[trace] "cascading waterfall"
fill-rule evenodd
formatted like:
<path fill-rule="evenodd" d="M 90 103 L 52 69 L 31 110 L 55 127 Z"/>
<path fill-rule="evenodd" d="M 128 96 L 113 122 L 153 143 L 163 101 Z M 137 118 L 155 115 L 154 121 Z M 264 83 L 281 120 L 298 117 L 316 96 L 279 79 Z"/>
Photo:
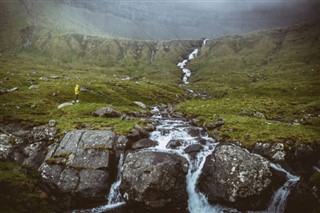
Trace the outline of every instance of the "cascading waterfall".
<path fill-rule="evenodd" d="M 117 178 L 115 182 L 112 184 L 108 197 L 108 201 L 107 205 L 104 205 L 91 209 L 89 212 L 96 213 L 101 213 L 114 208 L 124 205 L 125 203 L 120 193 L 120 186 L 122 178 L 121 174 L 121 170 L 124 160 L 124 154 L 125 153 L 121 152 L 119 161 L 118 166 Z M 87 212 L 89 211 L 80 211 L 83 212 Z"/>
<path fill-rule="evenodd" d="M 213 152 L 218 142 L 208 136 L 206 132 L 201 128 L 190 125 L 190 123 L 182 119 L 163 118 L 160 111 L 156 108 L 151 111 L 156 114 L 151 119 L 159 124 L 156 126 L 156 130 L 150 133 L 150 139 L 158 141 L 158 146 L 146 149 L 150 150 L 168 152 L 180 155 L 186 158 L 189 163 L 189 169 L 186 178 L 188 198 L 188 211 L 191 213 L 207 212 L 211 213 L 234 212 L 234 213 L 239 212 L 238 210 L 224 206 L 209 204 L 208 199 L 202 193 L 197 191 L 197 183 L 200 176 L 207 156 Z M 287 198 L 293 188 L 299 180 L 299 177 L 292 175 L 281 167 L 280 165 L 272 164 L 270 165 L 275 169 L 285 173 L 288 179 L 286 183 L 274 193 L 271 200 L 268 208 L 263 212 L 283 212 L 285 208 Z M 124 160 L 124 154 L 121 153 L 118 166 L 118 171 L 117 180 L 113 183 L 108 196 L 108 204 L 88 210 L 77 210 L 73 212 L 92 212 L 97 213 L 106 212 L 110 209 L 116 208 L 125 204 L 120 194 L 119 190 L 121 182 L 121 170 Z M 203 149 L 199 151 L 196 155 L 192 157 L 185 152 L 185 148 L 191 145 L 199 143 L 199 139 L 206 142 L 201 143 Z M 183 144 L 175 149 L 167 148 L 168 143 L 172 140 L 177 140 Z M 193 132 L 192 136 L 190 132 Z M 254 213 L 252 210 L 250 213 Z"/>
<path fill-rule="evenodd" d="M 191 75 L 191 71 L 189 69 L 185 68 L 186 65 L 188 61 L 192 60 L 198 56 L 200 49 L 196 48 L 193 52 L 189 54 L 188 59 L 184 59 L 183 61 L 178 63 L 177 66 L 180 67 L 184 75 L 182 80 L 184 84 L 188 84 L 189 83 L 188 80 L 189 79 Z M 206 43 L 208 40 L 209 39 L 205 39 L 202 44 L 202 47 L 204 47 Z"/>
<path fill-rule="evenodd" d="M 291 174 L 282 168 L 280 165 L 276 164 L 271 164 L 272 167 L 277 170 L 283 172 L 287 175 L 287 180 L 284 185 L 277 190 L 272 197 L 272 198 L 267 211 L 270 212 L 275 212 L 280 213 L 284 212 L 286 204 L 287 198 L 289 195 L 291 191 L 300 179 L 300 178 Z"/>

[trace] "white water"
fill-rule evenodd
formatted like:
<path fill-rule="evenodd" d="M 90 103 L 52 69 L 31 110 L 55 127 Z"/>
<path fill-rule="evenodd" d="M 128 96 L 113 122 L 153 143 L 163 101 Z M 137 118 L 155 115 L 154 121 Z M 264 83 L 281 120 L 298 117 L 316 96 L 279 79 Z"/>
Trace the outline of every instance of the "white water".
<path fill-rule="evenodd" d="M 120 193 L 120 186 L 122 178 L 121 174 L 123 162 L 124 162 L 124 153 L 121 152 L 119 161 L 118 166 L 117 178 L 115 182 L 112 184 L 108 197 L 108 203 L 105 205 L 100 206 L 92 209 L 83 210 L 79 210 L 72 212 L 75 213 L 83 213 L 88 212 L 97 213 L 101 213 L 111 209 L 125 205 L 125 203 Z"/>
<path fill-rule="evenodd" d="M 273 195 L 268 208 L 267 211 L 270 212 L 275 212 L 280 213 L 284 212 L 286 204 L 287 198 L 289 195 L 291 191 L 300 179 L 300 178 L 291 174 L 282 168 L 280 165 L 276 164 L 271 164 L 272 167 L 277 170 L 283 172 L 287 175 L 287 179 L 288 179 L 283 186 L 278 189 Z"/>
<path fill-rule="evenodd" d="M 188 211 L 191 213 L 206 213 L 239 212 L 238 210 L 218 205 L 210 205 L 207 198 L 201 193 L 197 191 L 197 183 L 202 171 L 206 157 L 213 152 L 217 143 L 214 139 L 210 138 L 201 128 L 191 126 L 187 121 L 177 119 L 163 118 L 157 107 L 152 110 L 154 114 L 153 119 L 159 123 L 156 127 L 156 130 L 150 134 L 150 139 L 158 141 L 159 144 L 155 147 L 146 149 L 151 150 L 174 153 L 184 157 L 189 161 L 189 167 L 186 179 L 186 188 L 188 195 Z M 287 198 L 293 188 L 300 179 L 285 170 L 279 165 L 271 164 L 273 168 L 285 173 L 287 175 L 288 181 L 280 188 L 273 195 L 268 208 L 263 212 L 283 212 L 285 208 Z M 89 212 L 100 213 L 126 204 L 120 194 L 119 189 L 121 182 L 121 170 L 124 159 L 123 153 L 122 152 L 118 166 L 118 174 L 116 182 L 112 186 L 108 198 L 108 204 L 90 210 L 74 211 L 75 212 Z M 185 153 L 185 148 L 190 145 L 199 143 L 199 138 L 206 143 L 202 143 L 203 149 L 199 151 L 195 158 L 192 158 L 189 154 Z M 180 141 L 182 145 L 173 149 L 166 147 L 171 140 L 176 140 Z M 199 133 L 198 134 L 191 136 L 190 131 Z"/>
<path fill-rule="evenodd" d="M 184 75 L 183 76 L 182 82 L 185 84 L 187 84 L 189 83 L 188 80 L 189 79 L 191 75 L 191 71 L 188 69 L 184 67 L 186 66 L 188 61 L 192 60 L 198 56 L 200 50 L 197 48 L 195 49 L 194 49 L 192 53 L 189 54 L 188 59 L 184 59 L 183 61 L 178 63 L 177 66 L 180 67 Z M 205 39 L 202 44 L 202 47 L 204 47 L 206 43 L 208 40 L 209 39 Z"/>

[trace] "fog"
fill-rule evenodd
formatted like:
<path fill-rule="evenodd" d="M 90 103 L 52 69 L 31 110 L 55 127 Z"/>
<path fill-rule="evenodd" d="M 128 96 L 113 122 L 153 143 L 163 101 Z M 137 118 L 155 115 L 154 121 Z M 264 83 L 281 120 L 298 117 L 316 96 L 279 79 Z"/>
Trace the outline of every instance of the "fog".
<path fill-rule="evenodd" d="M 211 38 L 224 35 L 245 33 L 250 31 L 295 24 L 300 22 L 314 20 L 318 18 L 317 14 L 320 8 L 320 2 L 304 0 L 202 0 L 129 0 L 119 1 L 109 0 L 53 0 L 56 2 L 74 7 L 84 8 L 97 14 L 102 14 L 106 16 L 106 21 L 96 21 L 92 16 L 92 24 L 97 25 L 103 32 L 111 34 L 115 36 L 127 37 L 135 39 L 177 39 L 206 37 Z"/>

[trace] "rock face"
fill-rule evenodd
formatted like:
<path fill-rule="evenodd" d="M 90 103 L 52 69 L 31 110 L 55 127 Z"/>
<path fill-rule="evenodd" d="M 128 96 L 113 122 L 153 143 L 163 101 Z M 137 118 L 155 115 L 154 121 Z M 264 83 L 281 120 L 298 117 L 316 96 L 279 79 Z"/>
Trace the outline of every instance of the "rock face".
<path fill-rule="evenodd" d="M 284 148 L 284 144 L 280 143 L 257 143 L 254 145 L 253 152 L 263 156 L 273 161 L 278 162 L 284 162 L 285 160 L 286 153 Z"/>
<path fill-rule="evenodd" d="M 188 163 L 185 158 L 172 154 L 160 152 L 144 151 L 140 152 L 136 152 L 128 154 L 124 163 L 122 176 L 123 178 L 121 185 L 121 192 L 128 205 L 131 205 L 147 209 L 168 209 L 172 211 L 179 209 L 185 209 L 187 205 L 186 176 L 188 169 Z"/>
<path fill-rule="evenodd" d="M 44 162 L 39 169 L 43 178 L 47 180 L 50 184 L 55 184 L 60 192 L 70 194 L 79 200 L 86 199 L 86 203 L 95 200 L 103 200 L 112 182 L 112 169 L 116 166 L 114 162 L 115 155 L 112 149 L 115 145 L 116 135 L 111 131 L 76 130 L 78 131 L 74 131 L 68 132 L 59 144 L 52 144 L 48 149 L 48 153 Z"/>
<path fill-rule="evenodd" d="M 207 196 L 210 203 L 218 203 L 230 205 L 242 210 L 251 209 L 249 210 L 263 209 L 270 199 L 271 193 L 270 187 L 272 182 L 271 178 L 272 174 L 269 167 L 269 161 L 259 155 L 251 154 L 245 150 L 232 144 L 219 144 L 211 155 L 208 156 L 204 165 L 202 173 L 199 180 L 199 185 L 200 191 L 204 193 Z"/>
<path fill-rule="evenodd" d="M 10 143 L 10 139 L 11 137 L 9 135 L 5 134 L 0 134 L 0 160 L 7 160 L 12 150 L 12 144 Z"/>

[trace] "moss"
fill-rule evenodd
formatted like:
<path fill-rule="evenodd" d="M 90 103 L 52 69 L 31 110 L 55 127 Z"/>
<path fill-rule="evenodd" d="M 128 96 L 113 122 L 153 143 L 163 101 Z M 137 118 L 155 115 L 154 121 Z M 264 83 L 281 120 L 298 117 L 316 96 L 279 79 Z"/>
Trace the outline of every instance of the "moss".
<path fill-rule="evenodd" d="M 23 169 L 18 165 L 10 162 L 0 162 L 0 186 L 1 184 L 0 193 L 0 198 L 1 202 L 0 209 L 1 212 L 50 212 L 51 207 L 50 206 L 44 192 L 39 188 L 38 176 L 33 172 L 25 173 Z"/>

